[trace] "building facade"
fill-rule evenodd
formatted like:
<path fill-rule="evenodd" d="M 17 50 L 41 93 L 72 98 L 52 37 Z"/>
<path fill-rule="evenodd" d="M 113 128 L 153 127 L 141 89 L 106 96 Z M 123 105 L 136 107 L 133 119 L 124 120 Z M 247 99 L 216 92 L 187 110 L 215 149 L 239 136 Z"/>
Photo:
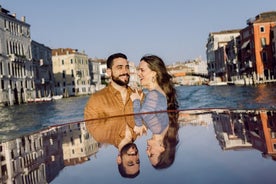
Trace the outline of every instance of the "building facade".
<path fill-rule="evenodd" d="M 226 67 L 225 48 L 228 42 L 238 36 L 239 36 L 239 29 L 235 29 L 237 30 L 229 30 L 217 32 L 213 32 L 209 34 L 208 39 L 206 46 L 207 66 L 208 74 L 211 80 L 216 80 L 216 78 L 219 78 L 219 80 L 226 80 L 227 76 L 225 75 L 227 74 Z M 221 48 L 222 50 L 218 49 Z"/>
<path fill-rule="evenodd" d="M 0 6 L 0 82 L 0 105 L 9 105 L 18 104 L 26 102 L 28 98 L 35 96 L 34 73 L 34 69 L 32 59 L 31 46 L 30 25 L 25 22 L 25 17 L 22 17 L 20 21 L 17 19 L 15 14 L 10 14 L 8 10 L 5 9 Z"/>
<path fill-rule="evenodd" d="M 68 48 L 61 48 L 57 49 L 52 49 L 53 70 L 55 81 L 55 94 L 60 95 L 62 94 L 64 97 L 75 96 L 86 95 L 92 93 L 91 86 L 91 79 L 89 70 L 88 57 L 85 53 L 77 52 L 79 51 L 74 49 Z"/>
<path fill-rule="evenodd" d="M 52 50 L 48 47 L 35 41 L 32 41 L 31 44 L 32 48 L 32 52 L 34 67 L 35 88 L 36 94 L 36 98 L 46 97 L 54 95 L 54 78 L 53 74 L 52 57 Z"/>
<path fill-rule="evenodd" d="M 91 78 L 91 83 L 92 93 L 101 89 L 106 85 L 102 85 L 101 80 L 101 67 L 102 59 L 95 59 L 89 58 L 89 70 Z"/>
<path fill-rule="evenodd" d="M 241 30 L 241 47 L 240 52 L 241 56 L 240 60 L 241 64 L 241 71 L 252 78 L 253 82 L 257 81 L 268 80 L 274 77 L 276 73 L 275 68 L 276 65 L 275 60 L 273 61 L 272 37 L 271 36 L 272 28 L 276 26 L 276 12 L 265 12 L 258 15 L 253 18 L 247 20 L 247 27 Z"/>
<path fill-rule="evenodd" d="M 276 62 L 276 27 L 275 25 L 272 29 L 271 27 L 271 33 L 272 37 L 271 42 L 273 57 L 273 62 Z M 276 67 L 275 66 L 274 71 L 276 71 Z"/>

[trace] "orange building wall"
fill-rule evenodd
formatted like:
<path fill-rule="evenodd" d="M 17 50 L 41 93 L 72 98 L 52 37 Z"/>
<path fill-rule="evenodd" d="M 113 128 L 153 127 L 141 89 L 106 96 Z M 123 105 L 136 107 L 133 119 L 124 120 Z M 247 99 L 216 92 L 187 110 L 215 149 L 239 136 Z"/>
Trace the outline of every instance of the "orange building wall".
<path fill-rule="evenodd" d="M 275 23 L 269 22 L 270 23 L 266 23 L 254 24 L 253 31 L 254 29 L 254 38 L 255 46 L 254 44 L 255 49 L 256 65 L 256 73 L 260 76 L 264 76 L 264 72 L 265 66 L 262 59 L 262 53 L 263 49 L 266 49 L 267 57 L 267 64 L 266 68 L 269 69 L 273 70 L 269 64 L 272 62 L 273 55 L 272 53 L 270 39 L 270 32 L 272 27 L 276 25 Z M 262 47 L 261 42 L 261 38 L 266 38 L 266 44 L 269 46 L 265 48 Z M 265 29 L 265 31 L 264 32 L 260 32 L 260 28 L 262 25 Z"/>

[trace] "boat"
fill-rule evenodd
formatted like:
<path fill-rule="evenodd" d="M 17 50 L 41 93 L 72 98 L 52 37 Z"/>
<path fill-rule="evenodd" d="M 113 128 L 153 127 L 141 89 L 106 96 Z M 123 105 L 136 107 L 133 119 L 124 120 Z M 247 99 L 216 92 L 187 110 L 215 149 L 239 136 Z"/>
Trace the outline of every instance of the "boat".
<path fill-rule="evenodd" d="M 228 85 L 228 83 L 227 82 L 219 81 L 221 82 L 217 81 L 211 81 L 207 83 L 207 85 L 212 86 L 219 86 Z"/>
<path fill-rule="evenodd" d="M 30 103 L 44 102 L 48 102 L 53 100 L 52 99 L 51 97 L 43 97 L 39 98 L 33 98 L 35 99 L 31 98 L 27 99 L 27 102 Z"/>
<path fill-rule="evenodd" d="M 53 96 L 52 97 L 53 100 L 58 100 L 63 98 L 63 95 L 55 95 Z"/>

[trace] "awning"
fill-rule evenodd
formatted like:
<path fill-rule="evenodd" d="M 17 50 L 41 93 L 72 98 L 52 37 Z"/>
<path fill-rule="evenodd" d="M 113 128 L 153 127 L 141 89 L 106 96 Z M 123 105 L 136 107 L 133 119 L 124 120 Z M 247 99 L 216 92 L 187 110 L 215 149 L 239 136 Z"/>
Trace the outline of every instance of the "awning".
<path fill-rule="evenodd" d="M 250 40 L 247 40 L 247 41 L 243 43 L 241 49 L 243 49 L 247 47 L 250 42 Z"/>

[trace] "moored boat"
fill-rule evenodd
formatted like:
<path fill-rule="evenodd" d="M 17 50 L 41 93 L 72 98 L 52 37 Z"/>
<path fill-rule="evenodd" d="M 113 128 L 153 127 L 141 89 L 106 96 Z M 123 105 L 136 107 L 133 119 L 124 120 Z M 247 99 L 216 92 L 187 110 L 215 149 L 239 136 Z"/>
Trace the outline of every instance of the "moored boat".
<path fill-rule="evenodd" d="M 58 100 L 63 98 L 63 95 L 54 95 L 56 96 L 52 96 L 53 101 L 54 100 Z"/>

